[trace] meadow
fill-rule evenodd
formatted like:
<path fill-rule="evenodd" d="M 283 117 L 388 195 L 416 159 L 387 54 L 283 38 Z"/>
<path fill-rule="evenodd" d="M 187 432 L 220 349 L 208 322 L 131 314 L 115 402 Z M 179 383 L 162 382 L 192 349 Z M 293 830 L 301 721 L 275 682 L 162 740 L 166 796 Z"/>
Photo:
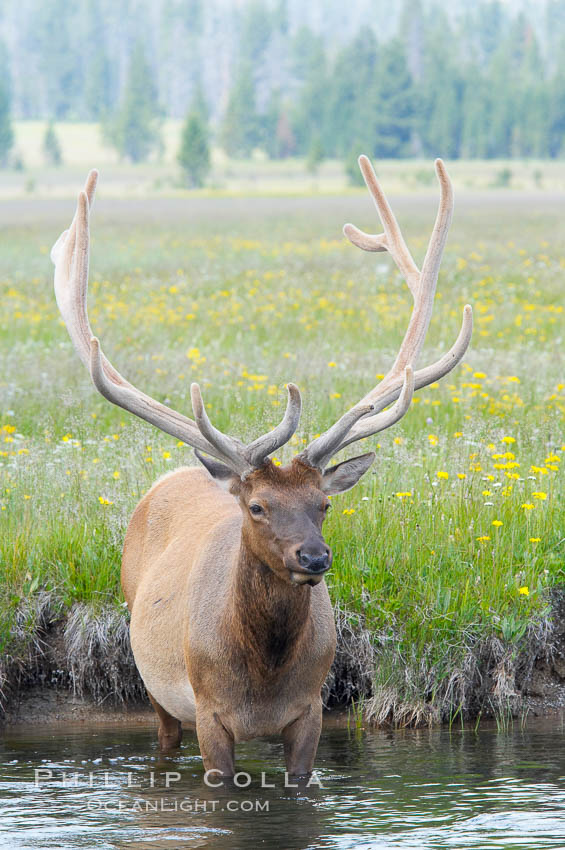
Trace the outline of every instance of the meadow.
<path fill-rule="evenodd" d="M 60 143 L 63 164 L 61 168 L 48 167 L 43 149 L 43 138 L 47 124 L 41 121 L 14 121 L 15 142 L 13 154 L 20 164 L 19 170 L 1 172 L 0 199 L 76 197 L 76 186 L 82 183 L 85 172 L 95 164 L 104 174 L 103 191 L 106 197 L 184 196 L 185 190 L 177 161 L 182 129 L 182 121 L 168 119 L 162 122 L 162 150 L 147 163 L 131 164 L 120 159 L 116 151 L 105 142 L 101 127 L 93 123 L 55 122 L 54 128 Z M 258 149 L 249 160 L 228 158 L 223 150 L 214 146 L 211 151 L 211 172 L 206 182 L 206 188 L 191 194 L 247 197 L 257 195 L 279 196 L 314 194 L 355 194 L 360 190 L 350 185 L 341 160 L 323 159 L 315 173 L 309 173 L 304 160 L 299 158 L 271 160 Z M 551 193 L 565 192 L 565 165 L 562 159 L 540 160 L 529 158 L 508 160 L 457 160 L 449 163 L 450 174 L 456 193 L 527 191 Z M 435 177 L 431 161 L 419 159 L 382 160 L 378 164 L 379 176 L 389 193 L 427 194 L 435 191 Z"/>
<path fill-rule="evenodd" d="M 464 303 L 474 305 L 474 337 L 463 364 L 441 382 L 418 393 L 401 423 L 360 446 L 378 451 L 373 468 L 353 491 L 334 498 L 325 534 L 335 553 L 328 584 L 339 615 L 344 642 L 349 640 L 351 669 L 370 658 L 360 674 L 372 678 L 365 710 L 375 720 L 444 717 L 481 711 L 515 695 L 515 675 L 529 645 L 550 633 L 550 588 L 565 584 L 563 471 L 565 450 L 564 286 L 565 246 L 562 196 L 542 193 L 460 194 L 440 276 L 434 314 L 421 365 L 434 359 L 456 339 Z M 200 197 L 104 198 L 104 174 L 92 219 L 90 314 L 93 327 L 112 362 L 134 385 L 190 416 L 189 383 L 199 380 L 212 421 L 227 432 L 249 440 L 275 423 L 284 408 L 284 384 L 291 379 L 302 389 L 304 409 L 300 431 L 276 460 L 283 463 L 363 395 L 391 365 L 411 312 L 411 294 L 386 254 L 364 254 L 340 235 L 345 220 L 374 232 L 376 215 L 365 192 L 287 197 Z M 128 519 L 141 494 L 165 471 L 194 462 L 192 450 L 105 402 L 94 390 L 57 314 L 48 249 L 73 216 L 74 201 L 38 202 L 31 198 L 1 204 L 0 335 L 0 652 L 12 663 L 23 656 L 22 641 L 34 639 L 37 615 L 31 600 L 48 596 L 51 622 L 79 608 L 125 618 L 119 586 L 120 549 Z M 435 215 L 436 193 L 434 187 L 392 201 L 417 262 L 422 259 Z M 480 700 L 475 690 L 487 663 L 498 672 Z M 355 683 L 347 695 L 362 698 L 364 689 Z"/>

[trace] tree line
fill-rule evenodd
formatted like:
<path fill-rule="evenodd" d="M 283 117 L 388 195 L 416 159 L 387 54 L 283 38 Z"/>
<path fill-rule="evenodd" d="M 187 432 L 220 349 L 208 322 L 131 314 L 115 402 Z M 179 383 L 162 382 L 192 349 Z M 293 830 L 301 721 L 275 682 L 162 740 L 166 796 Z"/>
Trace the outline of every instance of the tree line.
<path fill-rule="evenodd" d="M 361 0 L 351 0 L 350 24 L 358 20 L 357 31 L 339 32 L 336 17 L 343 4 L 330 0 L 321 5 L 333 29 L 305 25 L 284 0 L 251 0 L 243 7 L 228 4 L 229 15 L 213 16 L 214 3 L 201 0 L 136 0 L 134 17 L 130 0 L 83 0 L 72 8 L 62 0 L 30 0 L 33 12 L 18 44 L 6 42 L 0 46 L 0 161 L 7 164 L 13 145 L 12 117 L 44 118 L 49 121 L 81 119 L 100 122 L 106 140 L 133 162 L 160 155 L 162 120 L 166 117 L 186 117 L 179 159 L 191 182 L 200 185 L 208 170 L 210 144 L 221 145 L 230 156 L 245 157 L 258 147 L 272 158 L 303 156 L 313 171 L 325 157 L 341 157 L 355 179 L 355 158 L 362 149 L 377 158 L 424 156 L 459 158 L 559 157 L 565 154 L 565 4 L 552 0 L 517 13 L 511 3 L 458 1 L 450 14 L 444 6 L 417 0 L 403 0 L 384 34 L 358 16 Z M 38 69 L 39 83 L 32 92 L 21 72 L 22 55 L 13 55 L 18 46 L 33 51 L 28 64 Z M 81 41 L 72 38 L 74 25 L 87 36 Z M 140 29 L 140 21 L 153 23 L 151 31 Z M 56 141 L 52 135 L 45 143 L 51 151 Z M 121 34 L 120 49 L 112 42 Z M 388 5 L 375 0 L 375 9 Z M 127 6 L 131 15 L 121 16 Z"/>

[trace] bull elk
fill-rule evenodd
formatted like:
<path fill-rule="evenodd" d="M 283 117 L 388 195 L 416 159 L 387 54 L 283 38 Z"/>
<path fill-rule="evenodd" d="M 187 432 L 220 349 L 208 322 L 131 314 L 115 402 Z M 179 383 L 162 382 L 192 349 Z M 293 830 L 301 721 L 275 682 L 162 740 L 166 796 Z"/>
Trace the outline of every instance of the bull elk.
<path fill-rule="evenodd" d="M 389 251 L 413 294 L 413 312 L 394 364 L 383 380 L 285 467 L 276 467 L 269 456 L 289 441 L 299 424 L 301 400 L 297 387 L 289 382 L 286 411 L 279 425 L 246 445 L 218 430 L 209 420 L 198 383 L 191 386 L 194 421 L 160 403 L 128 383 L 109 362 L 92 333 L 86 311 L 89 255 L 89 219 L 98 173 L 91 171 L 70 228 L 60 236 L 52 251 L 57 302 L 72 341 L 97 389 L 105 398 L 194 448 L 202 466 L 176 469 L 156 482 L 137 505 L 126 532 L 121 577 L 124 595 L 131 614 L 131 644 L 135 660 L 159 720 L 158 739 L 163 751 L 181 744 L 181 722 L 194 722 L 205 769 L 218 771 L 227 777 L 234 775 L 234 743 L 265 735 L 282 735 L 287 771 L 292 776 L 308 775 L 312 769 L 322 725 L 321 689 L 333 660 L 336 641 L 333 612 L 324 578 L 333 558 L 321 531 L 331 495 L 351 489 L 368 469 L 376 456 L 370 451 L 327 468 L 331 458 L 347 446 L 393 425 L 406 413 L 415 390 L 437 381 L 457 365 L 469 345 L 472 327 L 471 307 L 464 307 L 462 327 L 452 348 L 432 365 L 412 371 L 428 330 L 440 264 L 452 215 L 452 187 L 442 160 L 435 162 L 440 188 L 439 210 L 421 271 L 416 266 L 368 159 L 362 155 L 358 162 L 383 224 L 384 233 L 370 236 L 348 223 L 343 231 L 352 243 L 367 251 Z"/>

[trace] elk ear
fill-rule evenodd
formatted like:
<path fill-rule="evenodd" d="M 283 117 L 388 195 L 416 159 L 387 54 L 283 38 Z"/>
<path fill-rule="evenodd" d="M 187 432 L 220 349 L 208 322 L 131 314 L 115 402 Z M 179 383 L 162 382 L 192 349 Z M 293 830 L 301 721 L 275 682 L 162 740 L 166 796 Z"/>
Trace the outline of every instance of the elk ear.
<path fill-rule="evenodd" d="M 355 486 L 364 473 L 368 470 L 376 456 L 374 452 L 370 452 L 350 459 L 330 468 L 323 473 L 322 489 L 328 495 L 332 495 L 345 492 Z"/>
<path fill-rule="evenodd" d="M 195 449 L 195 455 L 209 473 L 222 488 L 229 491 L 234 481 L 239 479 L 236 473 L 226 465 L 214 459 L 203 454 L 197 449 Z"/>

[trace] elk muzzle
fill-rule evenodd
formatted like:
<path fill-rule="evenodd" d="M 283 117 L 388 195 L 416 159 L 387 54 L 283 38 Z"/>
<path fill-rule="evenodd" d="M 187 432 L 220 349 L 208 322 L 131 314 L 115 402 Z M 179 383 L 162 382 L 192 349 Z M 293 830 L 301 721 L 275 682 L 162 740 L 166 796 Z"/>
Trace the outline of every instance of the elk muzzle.
<path fill-rule="evenodd" d="M 308 584 L 313 587 L 320 582 L 326 572 L 330 569 L 332 561 L 332 551 L 321 538 L 317 540 L 305 541 L 290 548 L 285 558 L 285 565 L 289 571 L 291 582 L 297 584 Z"/>

